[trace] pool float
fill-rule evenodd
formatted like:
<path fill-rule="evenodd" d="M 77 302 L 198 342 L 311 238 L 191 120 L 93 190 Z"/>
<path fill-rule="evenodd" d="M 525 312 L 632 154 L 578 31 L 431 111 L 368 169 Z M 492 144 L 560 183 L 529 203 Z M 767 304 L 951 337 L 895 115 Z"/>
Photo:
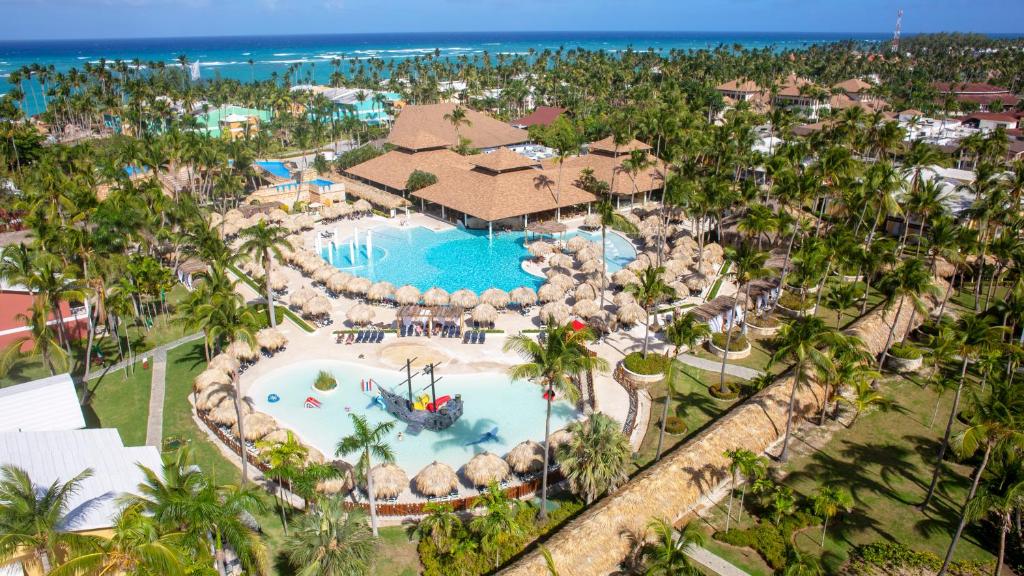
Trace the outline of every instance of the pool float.
<path fill-rule="evenodd" d="M 316 397 L 310 396 L 305 399 L 304 406 L 307 408 L 321 408 L 321 403 Z"/>
<path fill-rule="evenodd" d="M 267 401 L 270 403 L 274 403 L 278 402 L 281 398 L 276 394 L 272 393 L 267 396 Z"/>
<path fill-rule="evenodd" d="M 373 397 L 368 405 L 367 404 L 367 409 L 370 409 L 378 405 L 382 410 L 387 410 L 386 405 L 383 397 L 379 395 Z"/>
<path fill-rule="evenodd" d="M 428 403 L 426 409 L 431 412 L 436 412 L 436 410 L 442 407 L 451 400 L 451 396 L 447 395 L 443 395 L 437 399 L 436 404 L 433 402 Z"/>

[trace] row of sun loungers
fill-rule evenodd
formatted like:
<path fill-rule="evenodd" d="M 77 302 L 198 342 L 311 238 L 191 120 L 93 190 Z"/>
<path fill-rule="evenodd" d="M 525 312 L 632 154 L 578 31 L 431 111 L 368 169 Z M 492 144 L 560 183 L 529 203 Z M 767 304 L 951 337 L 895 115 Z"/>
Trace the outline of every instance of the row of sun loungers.
<path fill-rule="evenodd" d="M 485 343 L 486 339 L 486 332 L 482 331 L 471 331 L 466 333 L 465 337 L 463 339 L 463 343 L 476 344 L 481 344 Z"/>
<path fill-rule="evenodd" d="M 430 502 L 442 502 L 454 500 L 458 499 L 459 495 L 459 492 L 457 488 L 455 488 L 447 495 L 442 496 L 438 497 L 429 497 L 426 499 Z"/>
<path fill-rule="evenodd" d="M 361 330 L 355 333 L 339 334 L 337 337 L 337 343 L 351 344 L 378 343 L 384 340 L 385 332 L 378 329 L 371 329 L 369 330 Z"/>

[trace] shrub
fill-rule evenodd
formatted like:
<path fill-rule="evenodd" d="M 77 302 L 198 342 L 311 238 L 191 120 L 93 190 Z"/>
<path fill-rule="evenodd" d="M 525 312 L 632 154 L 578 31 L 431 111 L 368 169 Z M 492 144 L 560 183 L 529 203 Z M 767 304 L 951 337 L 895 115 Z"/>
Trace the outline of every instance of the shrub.
<path fill-rule="evenodd" d="M 713 535 L 715 539 L 735 546 L 752 548 L 775 570 L 782 570 L 786 567 L 787 547 L 786 540 L 778 528 L 768 523 L 761 523 L 754 527 L 743 531 L 734 529 L 727 532 L 717 532 Z"/>
<path fill-rule="evenodd" d="M 728 351 L 732 352 L 744 350 L 748 347 L 749 343 L 745 335 L 738 329 L 734 329 L 732 333 L 732 337 L 730 342 Z M 726 349 L 727 337 L 726 333 L 717 332 L 712 335 L 712 341 L 713 345 L 722 350 Z"/>
<path fill-rule="evenodd" d="M 739 385 L 733 382 L 726 381 L 726 392 L 721 392 L 719 385 L 717 382 L 709 386 L 708 391 L 711 396 L 717 399 L 730 400 L 737 398 L 739 394 Z"/>
<path fill-rule="evenodd" d="M 437 183 L 437 177 L 432 173 L 419 170 L 414 170 L 408 177 L 405 187 L 409 192 L 413 192 Z"/>
<path fill-rule="evenodd" d="M 384 149 L 369 144 L 347 151 L 338 156 L 334 163 L 339 170 L 344 170 L 372 159 L 385 153 Z"/>
<path fill-rule="evenodd" d="M 774 315 L 759 316 L 753 315 L 749 315 L 745 321 L 749 325 L 761 328 L 775 328 L 781 326 L 781 321 Z"/>
<path fill-rule="evenodd" d="M 779 297 L 778 304 L 781 306 L 790 310 L 799 311 L 810 310 L 814 305 L 814 299 L 808 298 L 802 302 L 800 295 L 789 292 L 785 292 Z"/>
<path fill-rule="evenodd" d="M 890 347 L 889 355 L 899 359 L 910 360 L 920 359 L 922 355 L 921 351 L 916 347 L 908 343 L 898 342 Z"/>
<path fill-rule="evenodd" d="M 323 391 L 330 391 L 337 387 L 337 382 L 333 375 L 325 370 L 321 370 L 318 374 L 314 383 L 314 387 L 318 390 Z"/>
<path fill-rule="evenodd" d="M 873 572 L 870 567 L 881 569 L 885 574 L 908 570 L 921 570 L 936 572 L 941 566 L 943 560 L 936 555 L 928 552 L 918 552 L 901 543 L 886 541 L 881 541 L 869 544 L 857 546 L 851 555 L 850 566 L 850 574 L 868 574 Z M 982 563 L 972 562 L 952 562 L 950 573 L 965 576 L 980 576 L 989 573 L 991 569 Z"/>
<path fill-rule="evenodd" d="M 651 352 L 645 359 L 641 352 L 633 352 L 625 357 L 623 363 L 626 369 L 638 374 L 649 375 L 663 374 L 667 368 L 668 359 L 663 355 Z"/>
<path fill-rule="evenodd" d="M 677 416 L 669 416 L 665 421 L 665 431 L 671 434 L 682 434 L 687 433 L 688 427 L 684 420 Z"/>

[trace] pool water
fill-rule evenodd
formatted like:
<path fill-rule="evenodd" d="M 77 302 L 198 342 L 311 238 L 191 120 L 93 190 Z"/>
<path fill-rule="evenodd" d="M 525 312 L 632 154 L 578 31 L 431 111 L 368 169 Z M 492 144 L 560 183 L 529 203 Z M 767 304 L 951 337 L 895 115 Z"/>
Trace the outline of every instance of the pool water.
<path fill-rule="evenodd" d="M 531 257 L 524 245 L 524 236 L 522 232 L 496 233 L 490 239 L 486 231 L 455 229 L 438 232 L 422 227 L 399 228 L 380 226 L 372 229 L 372 253 L 368 253 L 366 243 L 367 231 L 359 231 L 359 249 L 354 251 L 350 246 L 350 238 L 343 239 L 339 245 L 323 247 L 321 256 L 335 267 L 375 281 L 388 281 L 398 286 L 409 284 L 423 291 L 433 287 L 439 287 L 449 292 L 466 288 L 478 293 L 493 287 L 508 291 L 521 286 L 539 288 L 545 280 L 522 270 L 522 262 Z M 609 273 L 615 273 L 636 257 L 634 246 L 620 234 L 608 233 L 607 238 L 607 257 Z M 566 234 L 565 239 L 578 234 L 600 244 L 600 233 L 593 234 L 579 231 Z"/>
<path fill-rule="evenodd" d="M 256 161 L 255 165 L 259 166 L 274 176 L 287 179 L 291 177 L 290 172 L 283 162 L 277 161 Z"/>
<path fill-rule="evenodd" d="M 543 441 L 545 404 L 540 387 L 532 383 L 511 380 L 503 373 L 444 374 L 443 366 L 438 368 L 437 396 L 461 394 L 464 402 L 464 414 L 452 427 L 440 432 L 422 431 L 416 436 L 405 433 L 400 441 L 397 435 L 406 429 L 405 423 L 398 421 L 386 440 L 394 452 L 397 463 L 412 477 L 425 466 L 436 460 L 448 464 L 457 470 L 477 453 L 487 451 L 503 456 L 518 443 L 529 439 Z M 361 391 L 360 380 L 369 379 L 405 394 L 404 371 L 361 366 L 357 364 L 333 360 L 316 360 L 282 367 L 258 378 L 248 392 L 257 410 L 273 416 L 281 425 L 294 431 L 302 440 L 318 449 L 329 459 L 333 457 L 337 443 L 354 431 L 349 413 L 363 415 L 372 425 L 395 420 L 392 416 L 372 403 L 375 392 Z M 580 416 L 570 403 L 560 401 L 553 404 L 551 430 L 558 430 Z M 338 388 L 326 393 L 315 390 L 312 385 L 320 369 L 332 373 L 338 382 Z M 413 377 L 413 396 L 430 393 L 428 375 Z M 474 445 L 467 445 L 493 429 L 498 428 L 497 440 Z M 305 408 L 305 401 L 311 395 L 321 402 L 321 408 Z M 277 394 L 281 399 L 273 403 L 268 401 L 269 394 Z M 349 455 L 345 460 L 352 461 L 356 456 Z"/>
<path fill-rule="evenodd" d="M 334 182 L 329 180 L 323 179 L 318 178 L 310 181 L 310 183 L 319 187 L 328 187 L 334 185 Z"/>

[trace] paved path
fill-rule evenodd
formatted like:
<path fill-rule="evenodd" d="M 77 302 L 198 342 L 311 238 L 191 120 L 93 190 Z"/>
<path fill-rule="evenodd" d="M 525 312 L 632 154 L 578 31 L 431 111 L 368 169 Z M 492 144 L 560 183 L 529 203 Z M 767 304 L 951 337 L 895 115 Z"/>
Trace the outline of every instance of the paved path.
<path fill-rule="evenodd" d="M 183 344 L 197 340 L 203 337 L 202 333 L 197 333 L 188 335 L 174 341 L 144 352 L 136 354 L 133 358 L 116 363 L 91 372 L 83 379 L 87 381 L 98 378 L 109 372 L 119 370 L 140 359 L 140 358 L 154 354 L 160 350 L 167 351 Z"/>
<path fill-rule="evenodd" d="M 147 445 L 160 448 L 162 440 L 162 430 L 165 390 L 167 351 L 163 348 L 157 348 L 153 353 L 152 379 L 148 413 L 146 441 Z"/>
<path fill-rule="evenodd" d="M 722 365 L 720 361 L 707 359 L 688 354 L 681 354 L 678 358 L 679 362 L 704 370 L 714 372 L 719 372 Z M 762 371 L 743 366 L 727 363 L 725 368 L 726 374 L 749 380 L 761 375 Z"/>
<path fill-rule="evenodd" d="M 705 567 L 722 576 L 750 576 L 749 574 L 722 558 L 702 547 L 696 546 L 691 546 L 686 550 L 686 554 L 697 563 Z"/>

